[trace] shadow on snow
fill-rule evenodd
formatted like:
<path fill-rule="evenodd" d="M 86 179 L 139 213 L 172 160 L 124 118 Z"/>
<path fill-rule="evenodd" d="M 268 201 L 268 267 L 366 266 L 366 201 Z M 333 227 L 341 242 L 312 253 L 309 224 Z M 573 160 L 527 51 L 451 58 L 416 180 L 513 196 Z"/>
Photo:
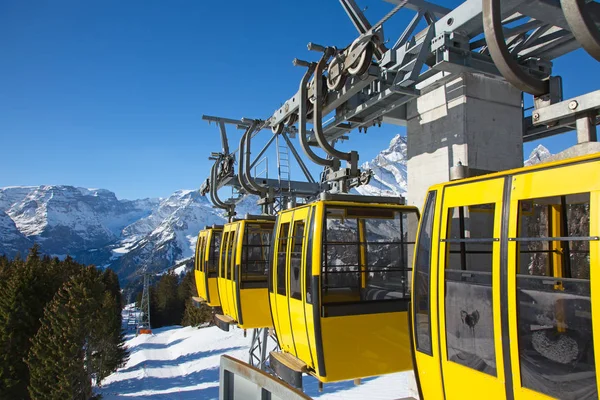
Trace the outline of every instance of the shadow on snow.
<path fill-rule="evenodd" d="M 238 346 L 236 347 L 231 347 L 211 350 L 209 351 L 203 351 L 192 353 L 182 355 L 174 359 L 149 359 L 141 361 L 137 363 L 118 370 L 119 373 L 129 372 L 137 369 L 144 368 L 148 369 L 153 368 L 175 367 L 186 362 L 212 356 L 216 356 L 237 350 L 246 348 L 242 346 Z"/>

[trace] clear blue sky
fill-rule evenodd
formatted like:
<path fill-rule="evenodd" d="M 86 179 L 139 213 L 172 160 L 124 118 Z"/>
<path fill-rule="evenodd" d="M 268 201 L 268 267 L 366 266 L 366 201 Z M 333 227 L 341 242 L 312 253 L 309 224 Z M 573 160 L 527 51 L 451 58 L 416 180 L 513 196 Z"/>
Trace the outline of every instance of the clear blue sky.
<path fill-rule="evenodd" d="M 218 131 L 200 119 L 202 114 L 241 117 L 266 118 L 296 90 L 302 71 L 291 64 L 293 57 L 316 60 L 318 56 L 305 50 L 308 41 L 343 47 L 356 37 L 356 32 L 337 0 L 283 1 L 111 0 L 44 0 L 33 3 L 19 0 L 3 0 L 0 5 L 0 186 L 19 185 L 61 184 L 111 189 L 121 198 L 164 197 L 178 189 L 199 187 L 209 170 L 208 152 L 220 150 Z M 554 70 L 564 77 L 566 98 L 598 87 L 597 64 L 585 53 L 579 51 L 556 61 Z M 404 132 L 403 127 L 387 126 L 369 131 L 368 137 L 354 132 L 348 146 L 361 149 L 361 161 L 369 160 L 386 146 L 395 133 Z M 379 0 L 360 0 L 359 5 L 370 7 L 365 13 L 373 23 L 393 7 Z M 573 134 L 542 141 L 553 153 L 575 142 Z M 396 36 L 412 13 L 406 12 L 394 18 L 394 26 L 385 33 Z M 439 1 L 449 7 L 456 6 L 460 1 Z M 526 154 L 537 143 L 525 145 Z M 239 131 L 231 136 L 239 141 Z"/>

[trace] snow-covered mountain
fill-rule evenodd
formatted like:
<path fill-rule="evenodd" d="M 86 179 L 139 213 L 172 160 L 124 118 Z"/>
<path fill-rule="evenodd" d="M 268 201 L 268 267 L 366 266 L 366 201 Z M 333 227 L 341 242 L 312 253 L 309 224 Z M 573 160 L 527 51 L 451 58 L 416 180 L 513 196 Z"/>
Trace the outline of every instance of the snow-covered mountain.
<path fill-rule="evenodd" d="M 123 229 L 123 237 L 118 246 L 111 249 L 113 253 L 107 266 L 111 266 L 120 276 L 126 277 L 138 270 L 141 266 L 145 266 L 151 271 L 160 271 L 173 265 L 178 261 L 193 256 L 198 233 L 205 225 L 220 224 L 225 222 L 220 210 L 214 209 L 205 197 L 201 196 L 198 191 L 180 190 L 161 202 L 157 208 L 148 216 L 137 221 Z"/>
<path fill-rule="evenodd" d="M 12 257 L 19 253 L 25 255 L 33 243 L 38 243 L 44 253 L 61 256 L 69 254 L 80 262 L 112 267 L 124 279 L 131 278 L 141 268 L 160 272 L 193 255 L 198 232 L 206 225 L 225 223 L 222 211 L 215 208 L 196 191 L 181 190 L 164 199 L 118 200 L 114 193 L 103 189 L 87 189 L 68 186 L 0 187 L 0 253 Z M 365 195 L 392 196 L 405 195 L 407 190 L 406 149 L 406 137 L 397 134 L 391 141 L 389 146 L 372 160 L 363 164 L 362 168 L 372 168 L 373 174 L 370 184 L 357 188 L 356 192 Z M 237 217 L 260 213 L 254 196 L 248 196 L 237 205 Z M 540 144 L 531 153 L 524 165 L 541 162 L 552 154 Z"/>
<path fill-rule="evenodd" d="M 220 224 L 225 222 L 222 211 L 214 208 L 198 191 L 180 190 L 165 199 L 119 200 L 114 193 L 103 189 L 88 189 L 62 185 L 58 186 L 12 187 L 0 188 L 0 253 L 12 257 L 19 253 L 24 256 L 34 243 L 38 243 L 43 253 L 57 256 L 72 255 L 78 262 L 112 268 L 125 280 L 134 276 L 137 271 L 143 268 L 153 271 L 160 272 L 193 255 L 198 233 L 205 225 Z M 238 216 L 258 212 L 255 197 L 248 197 L 238 205 Z"/>
<path fill-rule="evenodd" d="M 4 211 L 0 210 L 0 254 L 4 254 L 11 258 L 12 258 L 18 253 L 32 246 L 32 242 L 24 235 L 19 231 L 14 222 Z"/>
<path fill-rule="evenodd" d="M 144 200 L 138 201 L 118 200 L 113 192 L 101 189 L 87 189 L 61 185 L 61 186 L 15 187 L 0 189 L 0 211 L 4 211 L 13 221 L 19 232 L 35 243 L 39 243 L 45 253 L 58 255 L 75 253 L 84 249 L 97 248 L 112 243 L 120 237 L 123 228 L 140 218 L 149 214 L 158 203 L 158 200 Z"/>
<path fill-rule="evenodd" d="M 369 162 L 365 162 L 361 167 L 363 169 L 371 169 L 373 172 L 369 185 L 357 187 L 355 191 L 363 195 L 384 196 L 394 196 L 405 195 L 407 191 L 407 169 L 406 165 L 407 157 L 407 138 L 398 134 L 390 142 L 389 147 L 377 155 L 374 159 Z"/>
<path fill-rule="evenodd" d="M 528 166 L 536 164 L 543 162 L 552 155 L 548 149 L 544 146 L 540 144 L 536 148 L 532 150 L 528 159 L 524 161 L 524 166 Z"/>

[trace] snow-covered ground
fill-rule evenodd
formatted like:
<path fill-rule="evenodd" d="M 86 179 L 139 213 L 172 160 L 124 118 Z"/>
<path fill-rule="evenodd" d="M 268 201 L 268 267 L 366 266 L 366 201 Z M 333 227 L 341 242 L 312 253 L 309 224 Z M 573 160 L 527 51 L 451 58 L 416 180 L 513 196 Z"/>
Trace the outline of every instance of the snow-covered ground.
<path fill-rule="evenodd" d="M 131 355 L 127 364 L 102 382 L 102 387 L 98 390 L 106 400 L 129 399 L 175 400 L 204 399 L 218 399 L 219 383 L 219 366 L 220 356 L 225 354 L 247 361 L 250 335 L 244 339 L 242 331 L 237 328 L 225 333 L 216 327 L 201 328 L 177 327 L 157 328 L 152 335 L 130 336 L 127 342 Z M 413 373 L 409 372 L 364 379 L 360 386 L 354 386 L 352 381 L 326 384 L 322 393 L 318 393 L 318 382 L 312 377 L 304 376 L 304 391 L 312 397 L 322 399 L 396 399 L 413 396 L 418 399 Z"/>

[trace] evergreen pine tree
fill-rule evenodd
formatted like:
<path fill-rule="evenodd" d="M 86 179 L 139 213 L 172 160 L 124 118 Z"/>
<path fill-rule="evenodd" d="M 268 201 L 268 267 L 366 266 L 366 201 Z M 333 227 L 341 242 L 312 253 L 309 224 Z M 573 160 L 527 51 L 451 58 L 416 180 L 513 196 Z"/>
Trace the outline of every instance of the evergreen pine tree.
<path fill-rule="evenodd" d="M 107 290 L 104 293 L 102 304 L 97 317 L 93 323 L 90 333 L 90 345 L 93 350 L 93 369 L 97 383 L 100 385 L 101 381 L 126 362 L 129 354 L 125 346 L 124 335 L 122 329 L 120 309 L 112 292 Z"/>
<path fill-rule="evenodd" d="M 52 260 L 48 257 L 40 258 L 38 246 L 35 244 L 25 262 L 19 259 L 15 259 L 10 267 L 10 274 L 4 279 L 0 279 L 0 337 L 0 399 L 22 399 L 27 398 L 27 386 L 29 379 L 29 372 L 24 360 L 31 346 L 30 339 L 40 327 L 40 319 L 43 315 L 44 308 L 70 274 L 74 274 L 75 268 L 61 269 L 59 260 Z M 77 264 L 77 271 L 82 268 Z M 60 270 L 60 274 L 55 273 Z"/>
<path fill-rule="evenodd" d="M 63 286 L 46 308 L 41 323 L 41 327 L 32 340 L 32 345 L 27 359 L 30 375 L 29 393 L 32 399 L 88 399 L 92 396 L 91 379 L 94 369 L 94 359 L 95 343 L 90 333 L 97 323 L 97 318 L 101 309 L 104 291 L 104 286 L 95 267 L 86 267 Z"/>
<path fill-rule="evenodd" d="M 179 301 L 178 288 L 178 276 L 171 271 L 163 275 L 159 281 L 155 292 L 156 296 L 156 315 L 151 312 L 152 318 L 158 317 L 158 321 L 155 320 L 152 324 L 153 326 L 157 327 L 169 325 L 180 324 L 182 319 L 184 306 L 182 302 Z"/>
<path fill-rule="evenodd" d="M 199 307 L 195 305 L 191 297 L 196 295 L 197 291 L 195 281 L 194 269 L 186 273 L 179 286 L 178 293 L 181 303 L 182 301 L 185 305 L 181 326 L 197 326 L 203 323 L 211 321 L 213 316 L 211 308 L 205 304 L 200 305 Z"/>
<path fill-rule="evenodd" d="M 119 315 L 121 311 L 122 307 L 123 309 L 121 290 L 117 274 L 111 269 L 107 267 L 104 271 L 102 275 L 102 280 L 107 290 L 112 294 L 115 299 L 117 308 L 119 309 Z"/>

